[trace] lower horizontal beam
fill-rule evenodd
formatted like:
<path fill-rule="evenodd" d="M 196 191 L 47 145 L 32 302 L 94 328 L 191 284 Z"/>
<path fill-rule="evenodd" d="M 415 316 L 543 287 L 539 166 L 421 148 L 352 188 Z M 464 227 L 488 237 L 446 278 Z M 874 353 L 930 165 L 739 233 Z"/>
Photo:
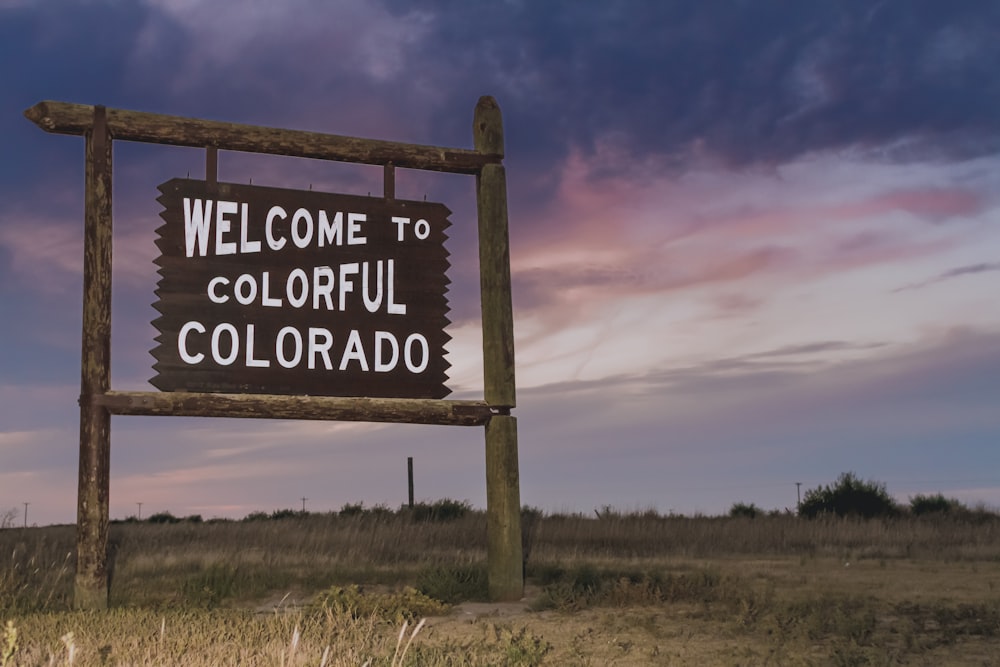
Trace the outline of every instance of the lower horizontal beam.
<path fill-rule="evenodd" d="M 93 397 L 93 403 L 108 410 L 112 415 L 181 416 L 349 421 L 475 426 L 486 425 L 492 416 L 506 411 L 504 406 L 492 406 L 482 401 L 338 397 L 172 392 L 109 391 Z"/>

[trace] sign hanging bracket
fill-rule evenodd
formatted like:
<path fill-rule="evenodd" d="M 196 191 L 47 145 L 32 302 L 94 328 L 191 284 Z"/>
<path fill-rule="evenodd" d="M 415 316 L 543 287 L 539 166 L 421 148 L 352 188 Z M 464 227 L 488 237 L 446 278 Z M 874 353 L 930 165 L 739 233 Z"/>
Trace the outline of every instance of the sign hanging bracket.
<path fill-rule="evenodd" d="M 206 180 L 209 190 L 214 192 L 217 188 L 218 182 L 218 147 L 214 145 L 206 146 Z"/>
<path fill-rule="evenodd" d="M 391 200 L 395 198 L 395 166 L 391 160 L 384 165 L 384 199 Z"/>

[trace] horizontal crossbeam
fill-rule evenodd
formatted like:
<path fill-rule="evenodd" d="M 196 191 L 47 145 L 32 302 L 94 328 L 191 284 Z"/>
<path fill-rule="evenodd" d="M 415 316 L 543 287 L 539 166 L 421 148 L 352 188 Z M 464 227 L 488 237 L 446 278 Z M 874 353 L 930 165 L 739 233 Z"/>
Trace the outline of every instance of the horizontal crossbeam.
<path fill-rule="evenodd" d="M 502 162 L 503 154 L 487 154 L 475 150 L 404 143 L 297 130 L 273 128 L 144 112 L 106 108 L 107 129 L 113 139 L 160 144 L 280 155 L 383 166 L 392 163 L 395 167 L 468 174 L 478 174 L 484 165 Z M 94 106 L 54 101 L 42 101 L 25 111 L 24 115 L 42 129 L 50 133 L 82 135 L 92 128 L 94 116 Z"/>

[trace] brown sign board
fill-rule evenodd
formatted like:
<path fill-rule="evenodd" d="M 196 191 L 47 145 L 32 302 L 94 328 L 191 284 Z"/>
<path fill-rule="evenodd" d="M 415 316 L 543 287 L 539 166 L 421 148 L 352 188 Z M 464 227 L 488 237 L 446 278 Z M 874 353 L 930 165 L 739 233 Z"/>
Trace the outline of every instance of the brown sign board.
<path fill-rule="evenodd" d="M 163 224 L 157 231 L 159 280 L 154 307 L 161 315 L 152 322 L 157 330 L 153 385 L 162 391 L 210 392 L 390 398 L 442 398 L 448 395 L 445 353 L 447 316 L 448 254 L 444 247 L 450 212 L 443 204 L 181 179 L 174 179 L 160 185 Z"/>

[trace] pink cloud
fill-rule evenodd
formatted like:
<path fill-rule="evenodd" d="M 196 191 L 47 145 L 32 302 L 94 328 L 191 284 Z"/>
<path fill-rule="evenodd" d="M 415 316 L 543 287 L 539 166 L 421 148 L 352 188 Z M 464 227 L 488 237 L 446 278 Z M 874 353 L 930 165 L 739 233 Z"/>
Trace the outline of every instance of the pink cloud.
<path fill-rule="evenodd" d="M 78 281 L 83 274 L 83 219 L 71 222 L 53 219 L 18 218 L 16 214 L 9 214 L 0 227 L 0 245 L 8 251 L 11 257 L 10 270 L 25 282 L 30 291 L 51 294 L 60 294 L 79 291 Z M 153 260 L 156 254 L 152 230 L 156 227 L 151 222 L 146 230 L 140 225 L 126 225 L 114 233 L 113 264 L 114 278 L 128 282 L 154 275 Z"/>
<path fill-rule="evenodd" d="M 738 174 L 720 177 L 713 188 L 689 187 L 676 175 L 648 170 L 642 178 L 635 179 L 635 168 L 626 167 L 620 176 L 613 173 L 617 157 L 599 156 L 594 164 L 575 154 L 565 163 L 560 186 L 551 206 L 534 214 L 533 224 L 527 224 L 512 254 L 514 275 L 526 292 L 521 305 L 551 307 L 554 303 L 666 291 L 740 281 L 758 276 L 770 279 L 794 280 L 937 252 L 947 246 L 947 241 L 915 237 L 879 227 L 879 216 L 904 208 L 941 216 L 949 212 L 976 212 L 980 204 L 976 194 L 963 191 L 919 190 L 896 191 L 855 201 L 812 204 L 790 183 L 787 198 L 758 203 L 753 190 L 747 191 Z"/>
<path fill-rule="evenodd" d="M 924 188 L 901 189 L 878 195 L 860 203 L 847 205 L 833 210 L 839 217 L 864 217 L 875 216 L 894 211 L 902 211 L 923 219 L 938 222 L 951 218 L 973 216 L 983 211 L 986 203 L 983 197 L 978 193 L 959 188 L 924 187 Z"/>
<path fill-rule="evenodd" d="M 67 277 L 82 274 L 83 223 L 76 226 L 53 220 L 40 220 L 8 214 L 0 228 L 0 243 L 11 255 L 11 271 L 24 280 L 30 290 L 48 293 L 64 293 L 72 284 L 67 284 Z"/>

